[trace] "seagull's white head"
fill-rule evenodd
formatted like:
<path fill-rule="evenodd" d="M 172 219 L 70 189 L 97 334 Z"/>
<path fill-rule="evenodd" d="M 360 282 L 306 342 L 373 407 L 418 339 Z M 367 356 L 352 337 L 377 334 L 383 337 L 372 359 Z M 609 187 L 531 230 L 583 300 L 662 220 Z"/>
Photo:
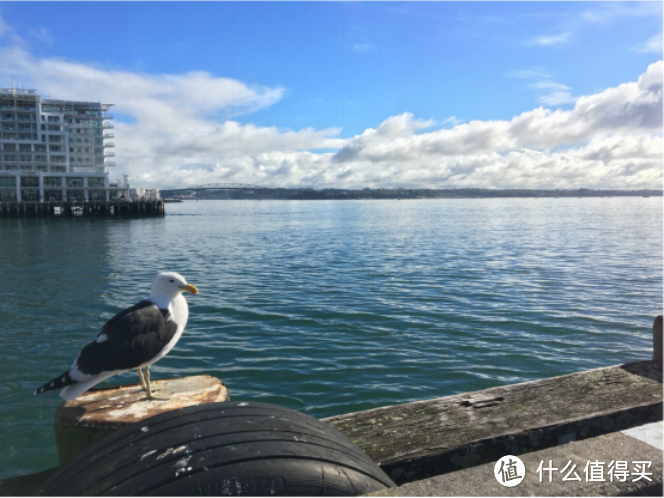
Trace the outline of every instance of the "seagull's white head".
<path fill-rule="evenodd" d="M 171 272 L 161 273 L 156 277 L 152 286 L 151 297 L 174 297 L 185 291 L 189 292 L 193 294 L 198 294 L 198 289 L 194 286 L 187 283 L 184 277 L 177 273 Z"/>

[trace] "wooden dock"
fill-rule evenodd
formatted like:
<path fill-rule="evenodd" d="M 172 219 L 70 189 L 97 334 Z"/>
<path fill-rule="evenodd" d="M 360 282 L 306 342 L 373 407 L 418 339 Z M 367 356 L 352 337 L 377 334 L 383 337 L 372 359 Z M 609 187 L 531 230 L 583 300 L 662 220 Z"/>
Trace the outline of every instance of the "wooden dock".
<path fill-rule="evenodd" d="M 22 202 L 10 201 L 0 202 L 0 218 L 54 217 L 70 217 L 74 216 L 93 217 L 115 216 L 126 217 L 152 217 L 165 215 L 164 200 L 154 201 L 48 201 L 42 202 L 28 201 Z"/>

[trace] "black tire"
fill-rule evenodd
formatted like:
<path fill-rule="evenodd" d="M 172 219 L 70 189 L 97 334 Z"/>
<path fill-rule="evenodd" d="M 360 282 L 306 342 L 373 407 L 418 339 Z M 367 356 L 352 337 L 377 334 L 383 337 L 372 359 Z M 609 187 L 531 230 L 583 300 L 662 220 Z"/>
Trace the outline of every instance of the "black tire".
<path fill-rule="evenodd" d="M 156 416 L 123 429 L 99 441 L 78 455 L 55 473 L 43 485 L 37 494 L 55 496 L 125 495 L 197 496 L 224 495 L 265 496 L 355 496 L 395 486 L 394 482 L 364 453 L 349 439 L 323 422 L 293 410 L 265 403 L 236 401 L 188 407 Z"/>

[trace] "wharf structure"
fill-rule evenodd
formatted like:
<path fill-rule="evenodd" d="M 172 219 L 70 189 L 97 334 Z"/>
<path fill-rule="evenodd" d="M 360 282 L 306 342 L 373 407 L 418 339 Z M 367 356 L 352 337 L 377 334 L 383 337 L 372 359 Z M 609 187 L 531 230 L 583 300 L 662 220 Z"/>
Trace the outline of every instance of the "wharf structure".
<path fill-rule="evenodd" d="M 35 90 L 0 88 L 0 216 L 40 216 L 77 214 L 86 215 L 163 215 L 163 203 L 159 198 L 158 190 L 130 189 L 127 174 L 113 183 L 109 181 L 108 167 L 114 166 L 113 117 L 108 111 L 113 104 L 44 98 Z M 139 200 L 135 207 L 126 203 Z"/>
<path fill-rule="evenodd" d="M 128 197 L 128 184 L 110 184 L 107 168 L 116 164 L 109 159 L 116 155 L 109 150 L 114 147 L 114 143 L 107 140 L 114 138 L 112 116 L 107 112 L 113 104 L 48 99 L 42 98 L 36 90 L 22 90 L 1 88 L 0 93 L 0 177 L 0 201 L 63 201 L 114 200 Z"/>

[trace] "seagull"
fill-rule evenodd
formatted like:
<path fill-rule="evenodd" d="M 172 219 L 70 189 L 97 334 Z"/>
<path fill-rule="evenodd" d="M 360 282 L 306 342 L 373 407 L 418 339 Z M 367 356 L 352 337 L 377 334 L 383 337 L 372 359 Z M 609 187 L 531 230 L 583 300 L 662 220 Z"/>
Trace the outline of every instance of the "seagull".
<path fill-rule="evenodd" d="M 155 279 L 149 297 L 117 314 L 104 325 L 94 341 L 85 346 L 74 361 L 70 369 L 37 389 L 33 394 L 40 394 L 44 392 L 63 388 L 59 396 L 68 401 L 73 400 L 97 384 L 115 375 L 133 369 L 137 370 L 141 385 L 150 400 L 164 400 L 169 398 L 155 395 L 151 389 L 149 367 L 168 353 L 180 339 L 188 318 L 188 306 L 182 292 L 198 293 L 198 288 L 189 284 L 179 273 L 169 272 L 159 274 Z"/>

